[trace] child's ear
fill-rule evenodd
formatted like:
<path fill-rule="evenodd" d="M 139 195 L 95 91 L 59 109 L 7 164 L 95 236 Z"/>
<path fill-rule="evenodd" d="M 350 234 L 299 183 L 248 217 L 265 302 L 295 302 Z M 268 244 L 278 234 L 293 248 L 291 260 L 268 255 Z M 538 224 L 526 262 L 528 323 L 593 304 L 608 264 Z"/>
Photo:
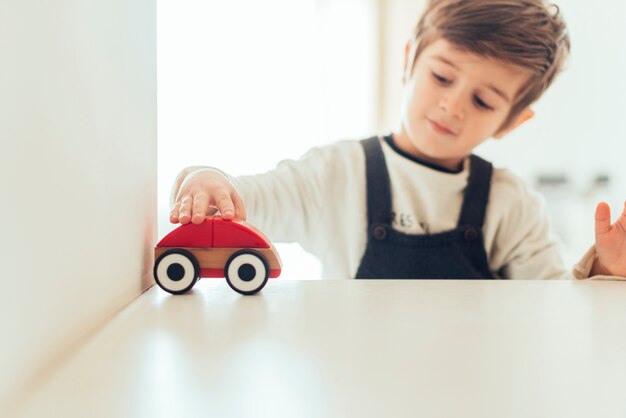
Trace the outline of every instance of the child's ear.
<path fill-rule="evenodd" d="M 410 39 L 406 44 L 405 47 L 405 52 L 403 68 L 403 73 L 402 80 L 403 84 L 405 84 L 407 80 L 406 81 L 407 68 L 409 61 L 409 54 L 411 50 L 412 46 Z"/>
<path fill-rule="evenodd" d="M 521 125 L 534 117 L 535 114 L 533 110 L 528 108 L 521 112 L 521 113 L 509 126 L 496 133 L 494 136 L 495 139 L 500 139 L 502 138 Z"/>

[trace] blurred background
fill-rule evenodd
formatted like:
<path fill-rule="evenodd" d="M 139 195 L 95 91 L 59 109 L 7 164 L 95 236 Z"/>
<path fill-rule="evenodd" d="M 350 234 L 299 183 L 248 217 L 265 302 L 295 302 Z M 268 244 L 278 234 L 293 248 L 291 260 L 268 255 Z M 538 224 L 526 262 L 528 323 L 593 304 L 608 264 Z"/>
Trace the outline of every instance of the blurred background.
<path fill-rule="evenodd" d="M 217 166 L 236 176 L 272 169 L 281 159 L 298 157 L 312 146 L 388 132 L 397 122 L 402 88 L 401 81 L 404 46 L 424 4 L 422 0 L 241 0 L 237 1 L 157 0 L 58 1 L 21 0 L 0 2 L 0 191 L 4 199 L 0 212 L 3 225 L 0 334 L 4 336 L 0 351 L 0 416 L 12 416 L 3 412 L 3 405 L 18 400 L 102 327 L 153 284 L 153 243 L 175 226 L 168 224 L 170 186 L 181 168 L 196 164 Z M 569 67 L 538 105 L 536 118 L 502 142 L 488 142 L 477 151 L 500 166 L 507 166 L 546 196 L 555 231 L 564 241 L 567 260 L 572 264 L 593 241 L 593 213 L 596 202 L 605 198 L 617 215 L 625 198 L 624 129 L 620 123 L 626 119 L 626 28 L 623 24 L 626 3 L 609 0 L 586 2 L 563 0 L 558 2 L 570 26 L 573 48 Z M 285 262 L 285 278 L 318 279 L 320 270 L 316 260 L 293 244 L 279 246 Z"/>
<path fill-rule="evenodd" d="M 401 80 L 404 46 L 424 5 L 424 0 L 241 0 L 234 2 L 187 0 L 157 2 L 158 134 L 158 234 L 160 238 L 175 226 L 168 223 L 170 188 L 178 172 L 187 165 L 214 165 L 233 175 L 256 173 L 271 169 L 282 159 L 299 157 L 310 147 L 340 140 L 387 132 L 397 124 L 402 90 Z M 572 53 L 567 69 L 535 107 L 536 118 L 503 141 L 487 141 L 476 152 L 500 166 L 508 167 L 546 197 L 555 233 L 564 241 L 566 261 L 573 265 L 592 243 L 595 203 L 608 200 L 614 216 L 620 213 L 626 194 L 624 190 L 625 166 L 621 161 L 626 145 L 621 121 L 626 120 L 626 29 L 620 17 L 626 15 L 626 3 L 601 0 L 592 8 L 580 1 L 562 0 L 558 2 L 571 31 Z M 285 278 L 316 279 L 321 274 L 317 260 L 294 244 L 278 244 L 285 263 Z"/>

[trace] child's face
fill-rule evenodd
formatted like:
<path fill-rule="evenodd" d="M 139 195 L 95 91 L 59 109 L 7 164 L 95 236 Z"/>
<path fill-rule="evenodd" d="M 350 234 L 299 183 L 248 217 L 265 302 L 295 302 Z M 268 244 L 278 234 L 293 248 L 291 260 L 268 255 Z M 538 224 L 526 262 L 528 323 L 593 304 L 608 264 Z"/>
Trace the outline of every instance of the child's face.
<path fill-rule="evenodd" d="M 465 157 L 477 146 L 492 136 L 501 136 L 509 131 L 498 132 L 512 108 L 513 98 L 529 77 L 529 73 L 522 69 L 457 49 L 454 45 L 444 39 L 439 39 L 424 49 L 417 59 L 412 75 L 407 72 L 402 113 L 402 122 L 400 132 L 394 133 L 394 140 L 399 147 L 410 154 L 452 169 L 457 169 Z M 516 123 L 528 119 L 528 110 Z M 410 71 L 411 62 L 407 62 L 406 71 Z"/>

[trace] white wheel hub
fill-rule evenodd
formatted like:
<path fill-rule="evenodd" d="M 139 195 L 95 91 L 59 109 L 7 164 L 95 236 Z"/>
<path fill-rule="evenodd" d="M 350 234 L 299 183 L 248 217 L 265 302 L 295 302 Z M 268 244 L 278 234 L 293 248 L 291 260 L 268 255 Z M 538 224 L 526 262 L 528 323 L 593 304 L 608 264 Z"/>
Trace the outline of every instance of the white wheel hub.
<path fill-rule="evenodd" d="M 190 259 L 182 254 L 175 253 L 164 256 L 159 262 L 156 273 L 157 278 L 160 285 L 169 291 L 174 292 L 179 292 L 189 287 L 196 279 L 196 277 L 194 265 Z"/>
<path fill-rule="evenodd" d="M 265 284 L 268 274 L 266 266 L 262 259 L 255 255 L 250 253 L 244 253 L 233 258 L 228 266 L 227 275 L 232 285 L 238 290 L 244 292 L 254 292 Z"/>

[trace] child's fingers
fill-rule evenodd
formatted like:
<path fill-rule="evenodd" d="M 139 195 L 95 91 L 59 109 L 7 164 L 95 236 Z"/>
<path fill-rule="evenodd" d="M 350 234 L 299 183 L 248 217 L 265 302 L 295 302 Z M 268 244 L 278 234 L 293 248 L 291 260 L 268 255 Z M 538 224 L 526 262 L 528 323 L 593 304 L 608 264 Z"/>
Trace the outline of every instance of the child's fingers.
<path fill-rule="evenodd" d="M 223 189 L 218 192 L 214 197 L 215 204 L 220 212 L 224 219 L 232 219 L 234 216 L 234 207 L 232 199 L 230 195 L 227 190 Z"/>
<path fill-rule="evenodd" d="M 170 222 L 175 224 L 179 222 L 179 216 L 180 202 L 176 202 L 172 209 L 170 213 Z"/>
<path fill-rule="evenodd" d="M 192 199 L 190 195 L 187 195 L 182 198 L 179 213 L 179 220 L 181 224 L 188 224 L 191 220 L 191 215 Z"/>
<path fill-rule="evenodd" d="M 193 203 L 193 213 L 191 221 L 195 224 L 200 224 L 204 222 L 208 210 L 209 204 L 209 199 L 207 193 L 199 193 L 194 196 Z"/>
<path fill-rule="evenodd" d="M 595 232 L 596 236 L 602 235 L 607 233 L 611 230 L 610 217 L 610 207 L 606 202 L 602 202 L 597 205 L 595 213 Z"/>
<path fill-rule="evenodd" d="M 239 220 L 245 221 L 247 217 L 245 207 L 241 198 L 236 191 L 233 191 L 231 195 L 234 205 L 236 218 L 241 219 Z"/>

